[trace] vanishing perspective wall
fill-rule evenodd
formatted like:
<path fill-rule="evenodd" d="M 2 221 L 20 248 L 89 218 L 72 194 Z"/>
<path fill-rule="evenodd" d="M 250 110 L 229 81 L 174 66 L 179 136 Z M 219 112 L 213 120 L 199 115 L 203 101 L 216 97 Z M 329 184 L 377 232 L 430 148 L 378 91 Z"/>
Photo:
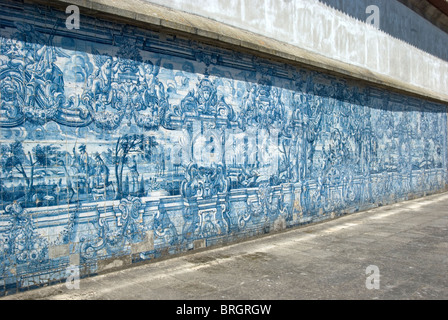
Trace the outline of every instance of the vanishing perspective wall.
<path fill-rule="evenodd" d="M 90 276 L 109 269 L 216 244 L 229 242 L 272 231 L 331 218 L 348 213 L 444 190 L 447 186 L 447 114 L 445 105 L 372 87 L 344 79 L 230 50 L 208 46 L 194 40 L 83 16 L 83 28 L 72 33 L 64 27 L 66 14 L 49 8 L 1 0 L 0 20 L 0 295 L 65 280 L 71 267 L 79 268 L 80 276 Z"/>

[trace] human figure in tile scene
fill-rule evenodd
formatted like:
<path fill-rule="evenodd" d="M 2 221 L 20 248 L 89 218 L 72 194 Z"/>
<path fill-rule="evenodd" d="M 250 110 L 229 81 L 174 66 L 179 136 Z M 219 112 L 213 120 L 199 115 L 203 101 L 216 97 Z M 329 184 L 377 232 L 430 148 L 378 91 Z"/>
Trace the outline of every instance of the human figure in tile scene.
<path fill-rule="evenodd" d="M 94 174 L 93 178 L 91 182 L 91 187 L 94 200 L 97 200 L 101 198 L 106 199 L 108 187 L 111 187 L 115 191 L 114 187 L 113 182 L 109 180 L 110 172 L 109 168 L 107 166 L 99 153 L 95 153 L 95 161 Z"/>
<path fill-rule="evenodd" d="M 75 159 L 74 164 L 77 168 L 79 183 L 80 188 L 84 187 L 86 195 L 88 193 L 89 179 L 90 174 L 91 170 L 91 160 L 89 155 L 86 149 L 86 145 L 83 144 L 78 147 L 79 155 L 76 151 L 76 147 L 73 148 L 74 158 Z"/>
<path fill-rule="evenodd" d="M 97 57 L 97 63 L 102 66 L 96 70 L 92 77 L 92 92 L 95 97 L 98 95 L 107 101 L 109 104 L 111 101 L 113 91 L 111 89 L 112 82 L 112 78 L 113 74 L 117 71 L 117 62 L 114 62 L 112 57 Z"/>
<path fill-rule="evenodd" d="M 136 156 L 134 155 L 131 156 L 133 157 L 128 157 L 127 160 L 127 165 L 131 174 L 132 182 L 132 193 L 136 193 L 138 190 L 138 179 L 139 175 L 137 167 Z"/>
<path fill-rule="evenodd" d="M 109 170 L 108 168 L 101 157 L 97 152 L 95 155 L 95 170 L 94 183 L 94 187 L 99 188 L 104 187 L 109 177 Z"/>

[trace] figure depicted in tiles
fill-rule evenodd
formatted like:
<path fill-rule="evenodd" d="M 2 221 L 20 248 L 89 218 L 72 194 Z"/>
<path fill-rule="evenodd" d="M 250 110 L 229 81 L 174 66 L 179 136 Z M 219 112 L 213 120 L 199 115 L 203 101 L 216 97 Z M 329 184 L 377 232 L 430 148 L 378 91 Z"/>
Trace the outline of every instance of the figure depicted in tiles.
<path fill-rule="evenodd" d="M 132 193 L 133 194 L 137 193 L 138 189 L 138 180 L 139 174 L 137 166 L 136 155 L 131 155 L 133 156 L 128 156 L 126 162 L 128 168 L 131 175 L 132 183 L 132 189 L 130 190 Z"/>

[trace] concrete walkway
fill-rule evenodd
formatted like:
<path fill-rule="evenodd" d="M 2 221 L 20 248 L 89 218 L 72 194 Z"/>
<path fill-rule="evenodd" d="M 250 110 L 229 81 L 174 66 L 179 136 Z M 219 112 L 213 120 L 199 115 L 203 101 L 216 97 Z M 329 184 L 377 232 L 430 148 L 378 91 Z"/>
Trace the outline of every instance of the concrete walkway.
<path fill-rule="evenodd" d="M 350 215 L 322 223 L 294 229 L 223 247 L 216 248 L 142 265 L 119 271 L 81 280 L 79 289 L 67 289 L 65 283 L 4 297 L 0 300 L 35 299 L 143 299 L 147 300 L 164 299 L 196 300 L 209 299 L 253 299 L 257 300 L 278 299 L 448 299 L 448 192 Z"/>

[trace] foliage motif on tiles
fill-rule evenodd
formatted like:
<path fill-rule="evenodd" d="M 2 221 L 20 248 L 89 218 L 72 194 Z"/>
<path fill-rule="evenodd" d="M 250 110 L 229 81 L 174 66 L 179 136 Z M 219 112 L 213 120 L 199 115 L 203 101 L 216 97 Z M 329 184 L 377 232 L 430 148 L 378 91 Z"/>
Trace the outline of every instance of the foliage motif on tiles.
<path fill-rule="evenodd" d="M 139 253 L 137 260 L 160 254 L 164 250 L 180 251 L 191 249 L 195 240 L 204 239 L 212 242 L 219 238 L 259 232 L 278 226 L 290 226 L 405 198 L 412 195 L 445 189 L 447 181 L 447 129 L 446 106 L 356 84 L 327 75 L 200 44 L 189 40 L 124 26 L 99 24 L 87 16 L 84 33 L 68 35 L 56 23 L 31 22 L 33 15 L 31 5 L 17 22 L 7 18 L 0 26 L 0 184 L 1 208 L 0 243 L 1 279 L 13 279 L 16 266 L 26 266 L 22 274 L 36 272 L 36 265 L 51 261 L 48 252 L 54 246 L 70 245 L 70 255 L 79 255 L 80 263 L 93 263 L 100 259 L 134 253 L 139 244 L 149 250 Z M 61 258 L 54 265 L 67 266 L 67 259 Z M 146 242 L 148 231 L 153 233 L 153 242 Z M 50 219 L 61 221 L 51 225 Z"/>

